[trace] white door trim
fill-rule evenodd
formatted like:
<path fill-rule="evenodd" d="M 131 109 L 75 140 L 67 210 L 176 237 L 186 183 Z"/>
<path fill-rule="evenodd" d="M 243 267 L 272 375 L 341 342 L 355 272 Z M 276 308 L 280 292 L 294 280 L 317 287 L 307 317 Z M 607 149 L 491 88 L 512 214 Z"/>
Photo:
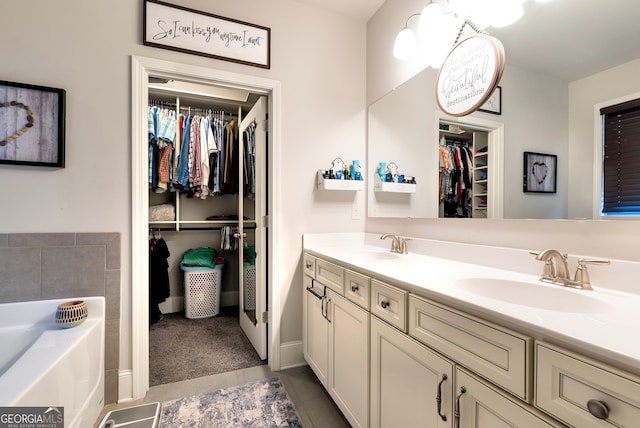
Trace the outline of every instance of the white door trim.
<path fill-rule="evenodd" d="M 149 75 L 186 80 L 206 84 L 248 89 L 254 92 L 263 93 L 269 97 L 269 141 L 271 164 L 269 168 L 270 180 L 269 203 L 271 216 L 268 249 L 272 267 L 269 271 L 268 286 L 270 321 L 268 332 L 268 365 L 273 370 L 280 370 L 280 309 L 279 264 L 280 244 L 279 240 L 280 220 L 279 214 L 281 204 L 279 187 L 280 181 L 281 89 L 280 82 L 273 80 L 140 56 L 132 56 L 132 115 L 132 234 L 131 321 L 132 399 L 144 398 L 149 387 L 148 280 L 148 131 L 147 127 L 148 83 Z"/>

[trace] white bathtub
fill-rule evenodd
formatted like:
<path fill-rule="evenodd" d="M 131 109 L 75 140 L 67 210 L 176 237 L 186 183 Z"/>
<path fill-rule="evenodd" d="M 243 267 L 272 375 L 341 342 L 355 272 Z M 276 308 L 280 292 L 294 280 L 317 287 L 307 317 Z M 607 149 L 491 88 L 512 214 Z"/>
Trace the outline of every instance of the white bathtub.
<path fill-rule="evenodd" d="M 104 405 L 104 346 L 105 302 L 103 297 L 83 297 L 81 298 L 0 304 L 0 341 L 2 349 L 0 353 L 0 406 L 64 406 L 65 428 L 92 427 Z M 77 327 L 64 329 L 55 324 L 55 315 L 58 304 L 71 300 L 83 300 L 87 303 L 88 318 Z"/>

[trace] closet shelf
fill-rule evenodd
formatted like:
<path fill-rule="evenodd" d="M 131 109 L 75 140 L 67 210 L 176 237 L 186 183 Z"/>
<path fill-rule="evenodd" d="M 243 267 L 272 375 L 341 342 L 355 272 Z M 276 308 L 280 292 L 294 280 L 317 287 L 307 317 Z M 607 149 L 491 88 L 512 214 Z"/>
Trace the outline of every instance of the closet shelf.
<path fill-rule="evenodd" d="M 317 177 L 317 188 L 321 190 L 335 190 L 360 191 L 364 190 L 364 180 L 345 180 L 329 179 L 325 179 L 322 174 L 323 174 L 322 170 L 318 170 Z"/>
<path fill-rule="evenodd" d="M 376 181 L 374 190 L 377 192 L 402 193 L 416 193 L 417 185 L 412 183 L 396 183 L 388 182 Z"/>

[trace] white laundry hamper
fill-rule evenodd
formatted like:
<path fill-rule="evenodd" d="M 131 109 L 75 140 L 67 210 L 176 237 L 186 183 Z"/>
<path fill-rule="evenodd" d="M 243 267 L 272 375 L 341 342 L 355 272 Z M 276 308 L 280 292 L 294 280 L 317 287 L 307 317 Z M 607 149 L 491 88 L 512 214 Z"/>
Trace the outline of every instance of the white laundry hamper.
<path fill-rule="evenodd" d="M 220 311 L 221 287 L 223 263 L 213 268 L 194 267 L 180 266 L 184 272 L 185 312 L 186 318 L 194 319 L 211 317 L 217 315 Z"/>

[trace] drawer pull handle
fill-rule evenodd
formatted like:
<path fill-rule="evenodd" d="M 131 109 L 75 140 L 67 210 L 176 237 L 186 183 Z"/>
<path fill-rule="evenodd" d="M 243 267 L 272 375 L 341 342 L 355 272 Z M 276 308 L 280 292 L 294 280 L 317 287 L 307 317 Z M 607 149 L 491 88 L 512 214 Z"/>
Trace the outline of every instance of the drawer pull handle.
<path fill-rule="evenodd" d="M 587 402 L 587 407 L 590 413 L 595 417 L 599 419 L 607 419 L 609 416 L 609 407 L 605 402 L 597 400 L 592 399 Z"/>
<path fill-rule="evenodd" d="M 454 413 L 455 428 L 459 428 L 460 426 L 460 418 L 461 414 L 460 409 L 460 400 L 462 396 L 462 395 L 466 393 L 466 389 L 464 386 L 460 387 L 460 393 L 457 397 L 456 399 L 456 403 Z"/>
<path fill-rule="evenodd" d="M 447 421 L 446 415 L 442 415 L 441 410 L 442 396 L 441 391 L 443 382 L 448 378 L 446 374 L 443 374 L 441 380 L 438 384 L 438 388 L 436 398 L 438 415 L 440 416 L 443 421 Z"/>
<path fill-rule="evenodd" d="M 351 290 L 354 294 L 355 293 L 358 291 L 359 287 L 354 285 L 355 286 L 351 286 Z"/>
<path fill-rule="evenodd" d="M 380 306 L 384 309 L 388 308 L 390 305 L 390 303 L 386 301 L 381 301 Z"/>
<path fill-rule="evenodd" d="M 309 269 L 314 265 L 310 262 L 307 262 L 306 264 L 306 268 Z"/>

